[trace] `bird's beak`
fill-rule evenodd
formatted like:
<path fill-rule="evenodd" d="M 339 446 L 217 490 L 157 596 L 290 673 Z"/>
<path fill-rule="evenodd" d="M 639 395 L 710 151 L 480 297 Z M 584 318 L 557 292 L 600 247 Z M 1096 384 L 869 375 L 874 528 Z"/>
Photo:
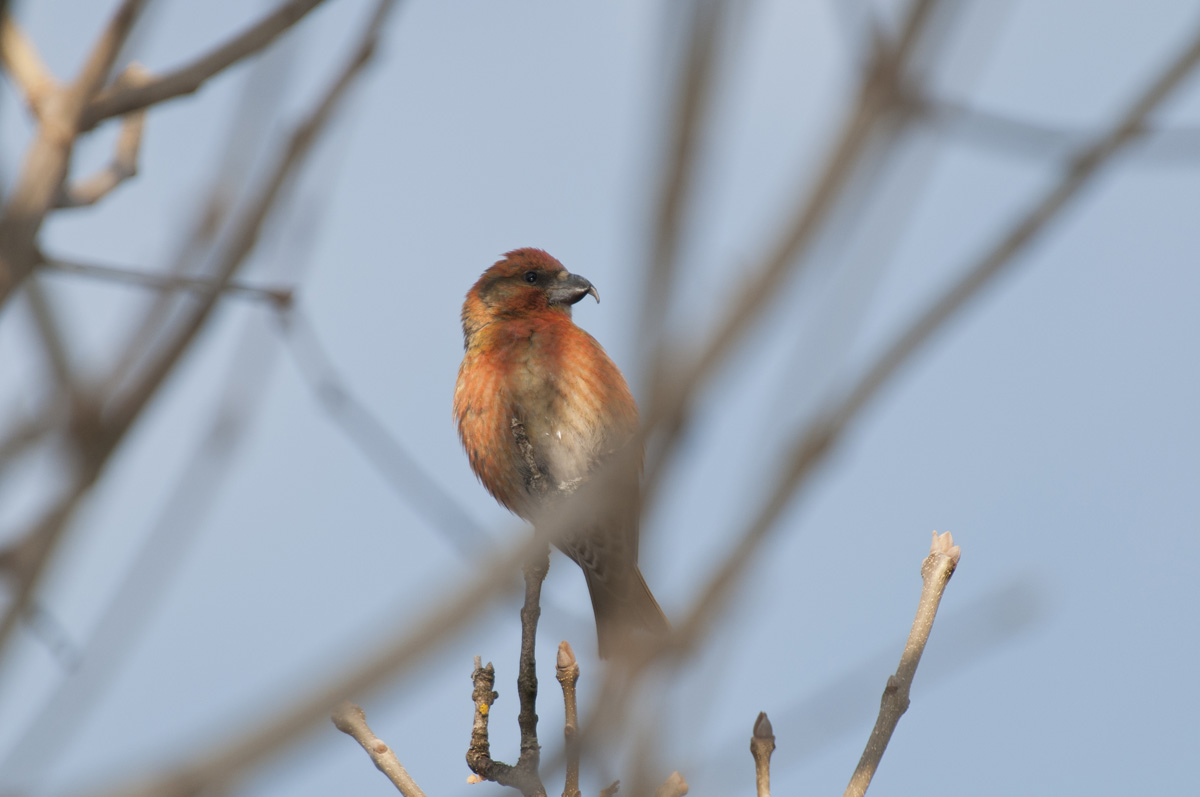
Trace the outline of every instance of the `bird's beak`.
<path fill-rule="evenodd" d="M 556 281 L 548 290 L 548 297 L 552 304 L 572 305 L 578 302 L 586 295 L 592 295 L 598 303 L 599 299 L 597 290 L 588 280 L 581 276 L 563 271 L 558 274 Z"/>

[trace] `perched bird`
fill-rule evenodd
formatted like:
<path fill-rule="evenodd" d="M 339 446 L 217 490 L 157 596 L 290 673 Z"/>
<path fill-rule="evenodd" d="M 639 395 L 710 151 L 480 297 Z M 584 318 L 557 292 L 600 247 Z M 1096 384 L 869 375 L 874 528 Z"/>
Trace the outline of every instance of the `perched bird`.
<path fill-rule="evenodd" d="M 633 628 L 663 634 L 670 626 L 638 569 L 640 447 L 637 406 L 621 373 L 597 341 L 573 322 L 571 306 L 590 294 L 599 302 L 597 291 L 587 279 L 568 272 L 559 261 L 540 249 L 525 248 L 512 251 L 484 272 L 466 296 L 462 311 L 465 352 L 454 393 L 454 416 L 473 471 L 497 501 L 536 526 L 558 509 L 561 517 L 582 518 L 554 537 L 555 544 L 583 570 L 595 613 L 600 656 L 607 658 L 617 651 Z"/>

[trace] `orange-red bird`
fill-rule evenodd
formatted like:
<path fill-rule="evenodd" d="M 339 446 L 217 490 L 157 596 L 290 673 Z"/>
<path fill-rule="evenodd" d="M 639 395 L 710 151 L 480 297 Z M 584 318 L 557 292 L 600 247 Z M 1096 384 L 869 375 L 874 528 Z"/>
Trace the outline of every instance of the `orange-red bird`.
<path fill-rule="evenodd" d="M 597 290 L 585 278 L 568 272 L 559 261 L 540 249 L 526 248 L 512 251 L 485 272 L 467 294 L 462 311 L 465 352 L 455 388 L 454 411 L 459 434 L 476 476 L 502 505 L 535 525 L 550 506 L 570 512 L 564 499 L 575 494 L 606 461 L 605 484 L 583 499 L 589 503 L 574 510 L 586 518 L 553 540 L 583 570 L 594 609 L 601 657 L 613 654 L 633 628 L 661 634 L 670 627 L 638 569 L 640 449 L 631 453 L 626 446 L 637 445 L 638 415 L 636 404 L 622 374 L 597 341 L 573 322 L 571 307 L 589 293 L 599 302 Z"/>

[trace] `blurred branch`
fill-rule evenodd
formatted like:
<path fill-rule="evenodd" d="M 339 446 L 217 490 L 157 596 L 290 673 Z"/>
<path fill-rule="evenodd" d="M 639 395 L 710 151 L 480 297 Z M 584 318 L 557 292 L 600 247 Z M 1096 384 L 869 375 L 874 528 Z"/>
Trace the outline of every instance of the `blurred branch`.
<path fill-rule="evenodd" d="M 838 143 L 811 192 L 804 197 L 790 223 L 760 266 L 739 279 L 742 289 L 729 299 L 730 308 L 696 356 L 685 358 L 684 364 L 654 381 L 646 424 L 647 430 L 660 429 L 666 433 L 665 450 L 678 438 L 689 417 L 691 402 L 701 384 L 722 363 L 789 274 L 799 269 L 808 250 L 854 173 L 880 123 L 898 108 L 901 87 L 920 40 L 942 0 L 913 0 L 897 44 L 879 40 L 871 63 L 863 77 L 852 112 L 838 135 Z M 665 455 L 661 454 L 647 466 L 647 492 L 653 491 Z"/>
<path fill-rule="evenodd" d="M 99 95 L 87 110 L 82 120 L 82 130 L 89 130 L 107 118 L 124 115 L 170 99 L 195 92 L 208 80 L 227 68 L 263 49 L 319 5 L 324 0 L 290 0 L 232 39 L 211 52 L 172 72 L 141 86 L 124 88 L 115 86 Z"/>
<path fill-rule="evenodd" d="M 81 276 L 104 281 L 133 285 L 158 291 L 185 290 L 203 295 L 222 294 L 266 302 L 281 310 L 290 307 L 294 299 L 294 289 L 290 287 L 261 287 L 251 285 L 232 279 L 222 284 L 211 279 L 180 276 L 164 273 L 142 271 L 126 268 L 42 255 L 39 263 L 47 271 Z"/>
<path fill-rule="evenodd" d="M 123 119 L 116 143 L 113 160 L 107 167 L 91 177 L 76 184 L 64 185 L 56 202 L 56 208 L 72 208 L 92 205 L 107 195 L 124 181 L 137 175 L 138 161 L 145 123 L 145 110 L 128 113 Z M 144 85 L 150 78 L 149 72 L 141 65 L 135 63 L 127 67 L 114 85 L 119 86 L 133 86 Z"/>
<path fill-rule="evenodd" d="M 556 661 L 556 677 L 563 691 L 565 719 L 564 724 L 564 753 L 566 760 L 566 770 L 563 797 L 581 797 L 579 786 L 579 775 L 580 753 L 576 689 L 580 673 L 580 669 L 573 650 L 567 641 L 562 641 L 559 646 Z"/>
<path fill-rule="evenodd" d="M 390 747 L 376 736 L 366 722 L 365 713 L 361 707 L 349 702 L 343 702 L 333 713 L 332 720 L 337 728 L 357 741 L 369 755 L 377 768 L 387 777 L 404 797 L 426 797 L 424 793 L 401 764 Z"/>
<path fill-rule="evenodd" d="M 170 797 L 194 793 L 214 784 L 229 782 L 266 757 L 303 738 L 314 724 L 326 721 L 332 709 L 349 695 L 362 695 L 434 653 L 437 645 L 461 629 L 487 604 L 510 585 L 511 576 L 535 547 L 530 539 L 500 555 L 492 557 L 480 570 L 478 577 L 452 595 L 427 604 L 436 607 L 413 628 L 391 640 L 380 651 L 354 664 L 351 670 L 299 697 L 295 704 L 286 707 L 257 725 L 223 739 L 216 748 L 201 752 L 174 770 L 152 777 L 135 778 L 117 787 L 100 793 L 112 797 Z"/>
<path fill-rule="evenodd" d="M 12 632 L 77 506 L 99 476 L 113 451 L 176 366 L 212 313 L 220 293 L 204 294 L 139 382 L 117 399 L 107 416 L 85 414 L 75 420 L 76 438 L 82 464 L 74 484 L 30 529 L 20 543 L 21 550 L 28 552 L 27 565 L 18 575 L 13 597 L 0 623 L 0 650 L 7 645 Z M 303 162 L 352 83 L 373 54 L 385 19 L 396 0 L 380 0 L 355 51 L 307 118 L 294 130 L 279 160 L 263 182 L 253 202 L 234 222 L 234 229 L 214 271 L 215 283 L 223 289 L 252 251 L 263 224 L 289 180 Z M 0 251 L 11 251 L 2 244 L 12 244 L 15 233 L 28 231 L 21 227 L 13 227 L 14 232 L 5 233 L 6 218 L 0 221 Z"/>
<path fill-rule="evenodd" d="M 723 559 L 672 636 L 645 647 L 634 666 L 643 668 L 658 657 L 696 644 L 755 554 L 799 489 L 809 483 L 810 477 L 841 436 L 897 371 L 1008 265 L 1029 246 L 1136 133 L 1148 115 L 1190 74 L 1200 60 L 1200 31 L 1187 48 L 1166 67 L 1099 141 L 1078 157 L 1070 169 L 1006 233 L 904 329 L 831 408 L 803 429 L 786 451 L 778 469 L 778 480 L 750 523 L 739 534 L 737 544 Z M 599 697 L 591 725 L 602 728 L 620 711 L 632 690 L 610 675 Z"/>
<path fill-rule="evenodd" d="M 408 451 L 369 407 L 352 393 L 339 373 L 312 326 L 298 309 L 279 316 L 287 343 L 303 378 L 328 416 L 388 482 L 404 501 L 452 543 L 465 558 L 476 558 L 484 554 L 494 545 L 490 535 L 472 519 L 453 496 L 425 471 L 419 460 Z"/>
<path fill-rule="evenodd" d="M 525 599 L 521 614 L 522 636 L 519 671 L 517 682 L 520 707 L 518 718 L 521 739 L 519 760 L 515 765 L 504 764 L 491 758 L 488 736 L 488 714 L 497 695 L 494 691 L 494 670 L 490 664 L 486 669 L 480 667 L 480 657 L 476 657 L 473 696 L 476 708 L 471 741 L 466 757 L 469 768 L 480 778 L 519 790 L 526 797 L 546 797 L 546 791 L 539 774 L 540 748 L 537 735 L 536 701 L 538 688 L 535 655 L 536 634 L 540 610 L 541 588 L 549 566 L 549 546 L 542 541 L 536 546 L 525 563 Z"/>
<path fill-rule="evenodd" d="M 105 78 L 115 57 L 146 0 L 125 0 L 102 33 L 74 83 L 54 90 L 37 104 L 37 133 L 25 156 L 19 176 L 0 217 L 0 309 L 35 265 L 37 254 L 36 240 L 47 213 L 54 207 L 66 177 L 84 110 Z M 29 66 L 32 47 L 19 46 L 18 52 L 23 54 L 23 72 L 27 77 L 37 70 Z M 5 44 L 18 29 L 10 22 L 6 22 Z M 34 78 L 34 84 L 43 88 L 49 86 L 41 78 Z"/>
<path fill-rule="evenodd" d="M 756 775 L 756 789 L 757 797 L 770 797 L 770 758 L 776 746 L 772 726 L 765 712 L 760 712 L 754 724 L 750 744 L 750 748 L 755 765 Z"/>
<path fill-rule="evenodd" d="M 1029 246 L 1134 135 L 1148 116 L 1200 61 L 1200 34 L 1151 84 L 1106 135 L 1079 157 L 1065 175 L 991 248 L 906 328 L 829 411 L 801 433 L 786 455 L 778 484 L 752 523 L 744 531 L 737 546 L 724 561 L 679 629 L 682 640 L 691 640 L 724 601 L 724 596 L 790 500 L 795 490 L 803 484 L 840 435 L 891 378 L 940 329 L 1008 265 Z"/>
<path fill-rule="evenodd" d="M 207 198 L 195 209 L 189 233 L 181 237 L 181 243 L 164 272 L 173 276 L 209 277 L 219 236 L 224 231 L 228 215 L 241 210 L 237 199 L 249 174 L 255 173 L 256 155 L 271 146 L 269 130 L 279 114 L 288 83 L 293 79 L 296 43 L 289 41 L 290 46 L 273 47 L 252 64 L 235 107 L 218 167 L 214 170 Z M 145 361 L 163 334 L 172 312 L 178 305 L 176 291 L 162 289 L 121 348 L 121 354 L 105 385 L 107 392 L 116 394 L 130 379 L 136 365 Z M 293 236 L 292 240 L 297 242 L 302 236 Z"/>
<path fill-rule="evenodd" d="M 687 39 L 678 85 L 673 94 L 674 102 L 662 159 L 657 213 L 647 273 L 649 280 L 642 305 L 642 340 L 653 341 L 653 347 L 644 364 L 649 384 L 659 378 L 664 348 L 662 321 L 669 301 L 682 227 L 693 186 L 697 151 L 711 99 L 713 77 L 717 60 L 717 46 L 727 8 L 727 0 L 703 0 L 686 5 L 690 10 Z M 671 19 L 671 28 L 675 27 L 679 20 Z"/>
<path fill-rule="evenodd" d="M 1062 128 L 992 112 L 952 100 L 915 96 L 906 99 L 913 112 L 926 123 L 943 132 L 992 149 L 1040 158 L 1051 157 L 1073 157 L 1094 142 L 1098 136 L 1096 131 L 1084 128 Z M 1184 158 L 1200 157 L 1200 127 L 1154 128 L 1143 124 L 1132 130 L 1130 135 L 1139 139 L 1147 154 Z"/>
<path fill-rule="evenodd" d="M 14 460 L 51 433 L 62 426 L 66 415 L 61 402 L 48 407 L 44 407 L 39 415 L 10 424 L 7 434 L 0 440 L 0 475 Z"/>
<path fill-rule="evenodd" d="M 24 98 L 27 107 L 35 117 L 40 116 L 42 105 L 51 94 L 59 90 L 57 81 L 40 56 L 35 45 L 12 19 L 8 13 L 4 13 L 0 23 L 0 58 L 6 71 Z"/>
<path fill-rule="evenodd" d="M 77 394 L 75 379 L 61 326 L 54 307 L 37 278 L 30 278 L 24 285 L 26 299 L 29 305 L 37 328 L 38 338 L 44 349 L 53 375 L 59 389 L 72 402 Z"/>
<path fill-rule="evenodd" d="M 910 691 L 917 667 L 927 643 L 942 595 L 960 559 L 961 549 L 954 544 L 950 533 L 939 535 L 934 531 L 930 554 L 921 565 L 923 588 L 913 625 L 896 673 L 890 676 L 883 694 L 879 714 L 859 763 L 844 793 L 846 797 L 863 797 L 879 764 L 899 720 L 908 708 Z"/>

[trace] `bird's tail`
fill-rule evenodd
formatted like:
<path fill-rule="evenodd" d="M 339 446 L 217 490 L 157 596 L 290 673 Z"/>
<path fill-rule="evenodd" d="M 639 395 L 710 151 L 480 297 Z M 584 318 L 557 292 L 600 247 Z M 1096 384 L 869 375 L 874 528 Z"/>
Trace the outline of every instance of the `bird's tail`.
<path fill-rule="evenodd" d="M 642 631 L 659 636 L 670 632 L 670 625 L 665 614 L 654 597 L 639 570 L 634 566 L 631 577 L 622 579 L 616 583 L 608 583 L 589 570 L 584 571 L 594 610 L 597 630 L 599 654 L 602 658 L 609 659 L 627 645 L 633 632 Z"/>

